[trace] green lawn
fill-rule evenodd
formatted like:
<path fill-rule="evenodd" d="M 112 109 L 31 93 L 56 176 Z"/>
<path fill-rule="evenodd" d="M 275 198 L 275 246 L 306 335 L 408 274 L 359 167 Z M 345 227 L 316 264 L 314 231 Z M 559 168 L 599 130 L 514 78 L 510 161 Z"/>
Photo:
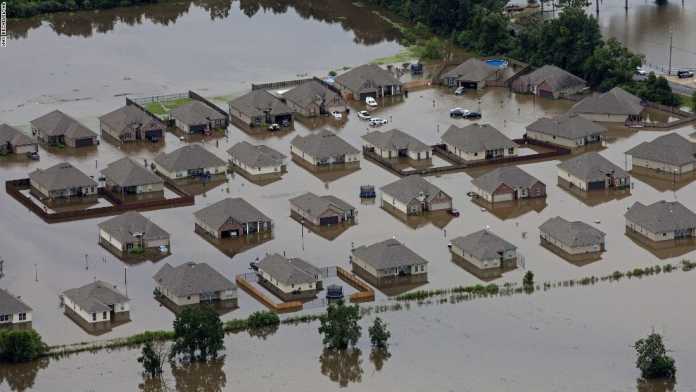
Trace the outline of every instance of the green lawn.
<path fill-rule="evenodd" d="M 146 105 L 146 110 L 153 114 L 158 116 L 162 116 L 166 114 L 173 109 L 180 106 L 192 101 L 192 99 L 188 98 L 182 98 L 174 100 L 161 102 L 152 102 Z"/>

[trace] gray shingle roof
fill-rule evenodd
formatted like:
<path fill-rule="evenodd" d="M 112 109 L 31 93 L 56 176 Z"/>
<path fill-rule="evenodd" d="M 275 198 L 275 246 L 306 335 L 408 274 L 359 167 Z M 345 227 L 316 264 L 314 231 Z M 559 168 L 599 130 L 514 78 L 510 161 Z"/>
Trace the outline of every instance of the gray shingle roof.
<path fill-rule="evenodd" d="M 258 265 L 259 270 L 262 270 L 279 282 L 286 285 L 314 283 L 318 281 L 316 273 L 318 269 L 305 261 L 300 259 L 294 259 L 290 260 L 278 254 L 271 254 L 263 258 Z M 296 263 L 295 260 L 301 260 Z"/>
<path fill-rule="evenodd" d="M 178 297 L 184 297 L 204 293 L 236 290 L 237 286 L 223 275 L 211 267 L 206 263 L 200 263 L 188 262 L 173 268 L 169 263 L 165 263 L 162 267 L 152 278 L 161 286 L 172 292 Z"/>
<path fill-rule="evenodd" d="M 262 116 L 268 111 L 272 116 L 288 114 L 292 113 L 292 110 L 281 100 L 267 91 L 260 89 L 258 90 L 254 90 L 229 102 L 229 106 L 251 117 Z"/>
<path fill-rule="evenodd" d="M 110 305 L 113 305 L 128 302 L 129 298 L 124 295 L 116 289 L 116 286 L 104 281 L 96 281 L 81 287 L 67 290 L 62 293 L 64 297 L 69 299 L 85 311 L 89 313 L 106 312 L 110 311 Z"/>
<path fill-rule="evenodd" d="M 530 188 L 538 182 L 541 182 L 539 180 L 516 166 L 507 166 L 495 169 L 472 180 L 472 184 L 485 191 L 491 193 L 495 192 L 500 186 L 504 184 L 514 189 L 519 188 Z"/>
<path fill-rule="evenodd" d="M 567 113 L 553 118 L 544 117 L 537 120 L 526 127 L 527 131 L 531 131 L 539 133 L 573 140 L 590 136 L 601 135 L 609 131 L 607 128 L 575 113 Z"/>
<path fill-rule="evenodd" d="M 160 184 L 164 182 L 163 179 L 142 165 L 138 164 L 129 157 L 125 157 L 109 164 L 101 172 L 106 179 L 122 187 L 126 187 L 155 184 Z"/>
<path fill-rule="evenodd" d="M 336 82 L 354 92 L 362 92 L 373 91 L 382 86 L 400 85 L 401 83 L 392 73 L 374 64 L 365 64 L 353 68 L 335 78 Z"/>
<path fill-rule="evenodd" d="M 644 109 L 640 98 L 627 92 L 620 87 L 616 87 L 605 93 L 588 97 L 575 104 L 569 111 L 582 114 L 603 114 L 626 115 L 638 115 L 642 113 Z"/>
<path fill-rule="evenodd" d="M 475 257 L 479 260 L 489 260 L 495 258 L 499 258 L 504 252 L 516 249 L 516 246 L 487 230 L 480 230 L 465 236 L 456 237 L 451 241 L 452 245 Z"/>
<path fill-rule="evenodd" d="M 120 135 L 128 131 L 134 131 L 138 129 L 158 129 L 163 130 L 167 128 L 163 123 L 134 105 L 126 105 L 100 117 L 99 118 L 100 122 L 105 124 L 116 131 Z"/>
<path fill-rule="evenodd" d="M 98 227 L 122 243 L 135 242 L 137 239 L 134 234 L 138 234 L 142 235 L 142 239 L 146 241 L 161 240 L 170 238 L 170 234 L 138 212 L 134 211 L 130 211 L 100 223 Z"/>
<path fill-rule="evenodd" d="M 73 139 L 79 139 L 98 136 L 94 132 L 73 118 L 58 110 L 53 111 L 31 121 L 31 125 L 35 128 L 39 129 L 42 133 L 48 136 L 58 136 L 63 135 L 66 137 Z"/>
<path fill-rule="evenodd" d="M 0 288 L 0 314 L 4 315 L 11 314 L 24 313 L 32 311 L 32 308 L 25 304 L 24 302 L 13 295 L 8 291 L 4 289 Z"/>
<path fill-rule="evenodd" d="M 420 256 L 395 239 L 389 239 L 367 246 L 361 246 L 352 250 L 353 255 L 378 270 L 380 270 L 405 266 L 426 264 L 429 262 Z"/>
<path fill-rule="evenodd" d="M 683 229 L 692 229 L 696 228 L 696 214 L 678 202 L 669 202 L 662 200 L 649 205 L 645 205 L 639 202 L 635 202 L 624 215 L 627 220 L 643 227 L 654 233 L 670 232 Z"/>
<path fill-rule="evenodd" d="M 497 72 L 497 68 L 481 60 L 474 58 L 472 58 L 467 60 L 451 70 L 445 73 L 441 77 L 441 79 L 450 78 L 454 78 L 458 80 L 464 81 L 479 82 L 487 79 Z"/>
<path fill-rule="evenodd" d="M 96 182 L 88 176 L 67 162 L 63 162 L 46 169 L 38 169 L 29 174 L 30 181 L 39 185 L 49 191 L 56 191 L 71 188 L 88 187 L 97 186 Z"/>
<path fill-rule="evenodd" d="M 648 160 L 656 162 L 679 166 L 696 162 L 696 145 L 680 135 L 676 133 L 670 133 L 659 137 L 649 142 L 644 142 L 626 151 L 626 154 L 636 158 Z"/>
<path fill-rule="evenodd" d="M 242 198 L 227 198 L 195 212 L 194 215 L 198 220 L 213 228 L 218 228 L 231 219 L 241 224 L 251 222 L 269 222 L 272 220 Z"/>
<path fill-rule="evenodd" d="M 318 216 L 330 209 L 334 209 L 340 212 L 356 209 L 354 207 L 340 199 L 332 195 L 319 196 L 313 193 L 309 192 L 288 200 L 290 204 L 300 209 L 305 211 L 312 216 Z"/>
<path fill-rule="evenodd" d="M 609 173 L 615 177 L 629 177 L 628 173 L 599 154 L 595 152 L 588 152 L 563 162 L 556 167 L 582 180 L 587 182 L 604 181 Z"/>
<path fill-rule="evenodd" d="M 282 94 L 283 98 L 294 103 L 299 106 L 305 108 L 314 103 L 319 104 L 323 102 L 330 102 L 336 100 L 343 100 L 340 94 L 332 90 L 321 81 L 314 79 L 304 83 Z"/>
<path fill-rule="evenodd" d="M 169 112 L 170 118 L 178 120 L 190 126 L 197 125 L 206 124 L 211 121 L 215 121 L 226 120 L 226 116 L 213 108 L 202 102 L 197 100 L 194 100 L 185 104 L 175 108 Z"/>
<path fill-rule="evenodd" d="M 519 77 L 530 85 L 537 86 L 545 82 L 555 91 L 561 90 L 574 87 L 586 86 L 586 80 L 576 76 L 565 70 L 553 65 L 545 65 L 526 75 Z"/>
<path fill-rule="evenodd" d="M 4 123 L 0 125 L 0 144 L 4 145 L 8 143 L 14 146 L 21 146 L 25 145 L 36 144 L 36 141 L 30 137 L 26 135 L 18 129 Z"/>
<path fill-rule="evenodd" d="M 362 139 L 374 146 L 384 149 L 397 150 L 407 149 L 413 152 L 420 152 L 429 150 L 430 147 L 414 137 L 398 129 L 393 129 L 385 132 L 376 131 L 370 132 L 362 136 Z"/>
<path fill-rule="evenodd" d="M 291 140 L 291 145 L 317 160 L 321 160 L 346 155 L 360 153 L 358 150 L 335 134 L 325 129 L 319 131 L 306 136 L 296 136 Z"/>
<path fill-rule="evenodd" d="M 445 192 L 418 175 L 409 175 L 380 188 L 381 191 L 388 194 L 397 200 L 404 203 L 409 203 L 423 193 L 427 200 L 434 198 L 439 192 Z"/>
<path fill-rule="evenodd" d="M 605 233 L 581 221 L 576 221 L 570 222 L 560 217 L 555 217 L 549 219 L 539 227 L 540 231 L 549 234 L 561 242 L 571 247 L 580 247 L 600 244 L 604 242 Z"/>
<path fill-rule="evenodd" d="M 488 150 L 513 148 L 518 146 L 514 142 L 494 127 L 488 124 L 481 124 L 476 123 L 460 128 L 452 124 L 443 135 L 442 140 L 446 143 L 450 144 L 465 152 L 480 152 Z"/>
<path fill-rule="evenodd" d="M 205 168 L 221 167 L 227 165 L 224 161 L 200 145 L 196 144 L 191 144 L 182 147 L 167 154 L 163 153 L 158 154 L 154 160 L 158 165 L 171 172 L 175 172 L 182 171 Z"/>
<path fill-rule="evenodd" d="M 254 145 L 245 141 L 237 143 L 227 150 L 228 154 L 234 159 L 238 160 L 250 167 L 258 167 L 262 168 L 267 167 L 276 167 L 282 165 L 287 158 L 285 155 L 274 149 L 263 145 Z"/>

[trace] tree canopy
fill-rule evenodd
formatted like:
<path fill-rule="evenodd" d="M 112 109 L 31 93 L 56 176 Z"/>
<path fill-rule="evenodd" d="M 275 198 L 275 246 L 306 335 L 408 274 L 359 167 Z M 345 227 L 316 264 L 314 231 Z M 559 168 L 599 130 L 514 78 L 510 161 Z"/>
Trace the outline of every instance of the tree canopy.
<path fill-rule="evenodd" d="M 361 335 L 361 327 L 358 323 L 361 317 L 358 305 L 345 305 L 343 301 L 331 304 L 325 314 L 320 317 L 320 326 L 318 330 L 320 334 L 323 334 L 323 343 L 327 348 L 332 349 L 344 350 L 351 346 L 355 346 Z"/>
<path fill-rule="evenodd" d="M 673 93 L 668 81 L 662 76 L 657 77 L 652 71 L 645 80 L 630 83 L 624 86 L 626 90 L 640 97 L 645 100 L 669 106 L 678 106 L 680 102 L 679 98 Z"/>
<path fill-rule="evenodd" d="M 175 340 L 170 352 L 170 359 L 180 355 L 185 361 L 204 361 L 217 358 L 220 351 L 224 350 L 224 334 L 223 325 L 218 315 L 211 307 L 205 306 L 199 307 L 187 307 L 177 316 L 173 324 L 174 328 Z"/>
<path fill-rule="evenodd" d="M 616 86 L 628 83 L 632 81 L 636 68 L 640 66 L 642 62 L 642 57 L 631 52 L 619 42 L 612 38 L 608 40 L 605 44 L 596 48 L 585 63 L 583 75 L 590 85 L 596 87 L 602 91 L 607 91 Z"/>
<path fill-rule="evenodd" d="M 662 378 L 673 378 L 676 374 L 676 368 L 674 359 L 667 355 L 667 350 L 664 345 L 662 336 L 657 333 L 653 332 L 645 338 L 640 339 L 633 344 L 637 354 L 636 364 L 637 368 L 641 371 L 642 377 L 647 379 Z"/>
<path fill-rule="evenodd" d="M 41 336 L 33 329 L 27 330 L 10 330 L 0 331 L 0 362 L 8 362 L 15 363 L 32 361 L 42 355 L 48 349 L 42 340 Z"/>

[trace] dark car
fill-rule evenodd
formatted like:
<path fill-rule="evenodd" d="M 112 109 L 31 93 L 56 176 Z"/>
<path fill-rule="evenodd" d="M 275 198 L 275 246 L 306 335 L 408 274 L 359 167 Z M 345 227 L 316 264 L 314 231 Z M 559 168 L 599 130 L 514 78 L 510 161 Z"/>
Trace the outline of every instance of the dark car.
<path fill-rule="evenodd" d="M 469 112 L 462 115 L 463 118 L 468 119 L 479 119 L 482 117 L 481 113 L 473 111 L 469 111 Z"/>
<path fill-rule="evenodd" d="M 677 76 L 681 79 L 690 78 L 694 76 L 694 74 L 692 71 L 684 70 L 680 70 L 677 72 Z"/>

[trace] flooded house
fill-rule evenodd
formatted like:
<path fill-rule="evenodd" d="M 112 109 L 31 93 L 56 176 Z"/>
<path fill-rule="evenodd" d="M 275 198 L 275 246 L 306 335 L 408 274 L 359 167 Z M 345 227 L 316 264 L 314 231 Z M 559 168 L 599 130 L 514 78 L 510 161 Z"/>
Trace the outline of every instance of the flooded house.
<path fill-rule="evenodd" d="M 264 145 L 254 145 L 245 141 L 234 144 L 227 152 L 230 156 L 230 162 L 233 167 L 237 168 L 250 176 L 279 175 L 286 171 L 286 164 L 287 156 L 272 148 Z"/>
<path fill-rule="evenodd" d="M 176 127 L 185 133 L 192 134 L 208 133 L 218 129 L 226 129 L 229 123 L 227 115 L 220 109 L 209 105 L 198 100 L 194 100 L 173 109 L 169 112 L 169 117 L 173 120 Z"/>
<path fill-rule="evenodd" d="M 150 253 L 168 253 L 170 246 L 170 234 L 150 220 L 138 212 L 134 211 L 130 211 L 120 215 L 99 223 L 99 243 L 113 253 L 120 257 Z M 163 247 L 167 250 L 162 252 Z"/>
<path fill-rule="evenodd" d="M 386 96 L 402 95 L 402 84 L 397 77 L 393 75 L 390 71 L 386 70 L 375 64 L 365 64 L 353 68 L 340 75 L 335 78 L 335 84 L 342 92 L 344 97 L 349 97 L 353 99 L 362 101 L 367 97 L 379 98 Z"/>
<path fill-rule="evenodd" d="M 416 215 L 430 211 L 448 211 L 452 209 L 452 197 L 439 188 L 418 175 L 410 175 L 379 188 L 382 192 L 381 196 L 382 206 L 393 208 L 399 212 L 408 215 Z"/>
<path fill-rule="evenodd" d="M 479 59 L 471 58 L 460 64 L 454 68 L 446 72 L 440 76 L 440 80 L 443 85 L 450 87 L 463 87 L 467 89 L 472 89 L 477 90 L 485 88 L 487 81 L 498 80 L 498 68 L 487 63 Z"/>
<path fill-rule="evenodd" d="M 669 175 L 679 175 L 693 172 L 696 167 L 696 144 L 676 133 L 671 133 L 660 136 L 649 142 L 643 142 L 636 146 L 628 150 L 625 154 L 630 157 L 632 166 L 646 169 Z"/>
<path fill-rule="evenodd" d="M 51 146 L 65 146 L 74 148 L 98 145 L 97 134 L 78 121 L 59 110 L 56 110 L 31 121 L 32 134 L 37 137 L 38 141 Z"/>
<path fill-rule="evenodd" d="M 99 118 L 100 127 L 102 135 L 107 135 L 113 139 L 122 143 L 126 143 L 145 140 L 152 142 L 163 140 L 165 131 L 167 127 L 162 121 L 150 114 L 135 105 L 126 105 L 122 107 L 104 115 Z"/>
<path fill-rule="evenodd" d="M 626 220 L 626 228 L 629 233 L 635 233 L 655 242 L 685 239 L 691 239 L 696 237 L 696 214 L 679 202 L 668 202 L 663 200 L 647 205 L 637 202 L 632 205 L 624 215 Z"/>
<path fill-rule="evenodd" d="M 472 184 L 474 187 L 474 193 L 489 203 L 493 203 L 500 202 L 531 198 L 541 198 L 546 197 L 546 185 L 538 179 L 516 166 L 506 166 L 495 169 L 472 180 Z"/>
<path fill-rule="evenodd" d="M 310 192 L 308 192 L 289 200 L 291 210 L 291 214 L 300 220 L 316 226 L 331 226 L 349 221 L 353 221 L 357 213 L 355 208 L 351 205 L 340 199 L 332 195 L 319 196 Z"/>
<path fill-rule="evenodd" d="M 64 291 L 61 296 L 65 314 L 88 332 L 93 333 L 108 332 L 113 326 L 130 321 L 130 299 L 118 290 L 116 286 L 104 281 L 98 280 L 86 285 Z"/>
<path fill-rule="evenodd" d="M 559 179 L 571 188 L 575 187 L 585 192 L 597 190 L 629 188 L 631 183 L 629 174 L 621 168 L 599 154 L 595 152 L 588 152 L 563 162 L 557 166 Z"/>
<path fill-rule="evenodd" d="M 129 157 L 125 157 L 109 164 L 101 172 L 105 182 L 105 188 L 116 194 L 127 195 L 137 195 L 157 193 L 162 193 L 164 189 L 164 180 L 143 165 L 139 164 Z"/>
<path fill-rule="evenodd" d="M 605 250 L 605 233 L 581 221 L 568 221 L 561 217 L 557 216 L 549 219 L 539 226 L 541 243 L 564 256 L 576 257 L 580 256 L 585 257 L 592 257 L 597 255 Z"/>
<path fill-rule="evenodd" d="M 462 258 L 476 267 L 482 270 L 496 268 L 501 268 L 505 266 L 514 265 L 517 259 L 517 247 L 486 229 L 477 231 L 466 236 L 460 236 L 451 240 L 450 247 L 451 252 L 455 255 Z"/>
<path fill-rule="evenodd" d="M 154 276 L 156 294 L 160 299 L 173 305 L 175 311 L 181 307 L 202 304 L 210 304 L 214 303 L 229 307 L 237 307 L 238 301 L 237 285 L 206 263 L 187 262 L 176 267 L 172 267 L 169 263 L 165 263 Z"/>
<path fill-rule="evenodd" d="M 0 288 L 0 331 L 4 328 L 17 328 L 30 327 L 32 322 L 32 308 L 22 301 L 21 298 L 15 296 L 7 290 Z"/>
<path fill-rule="evenodd" d="M 587 88 L 587 82 L 583 79 L 565 70 L 554 65 L 545 65 L 533 71 L 516 79 L 512 84 L 512 88 L 514 92 L 533 94 L 541 97 L 557 99 L 578 94 Z"/>
<path fill-rule="evenodd" d="M 317 291 L 321 289 L 323 274 L 321 270 L 306 261 L 299 258 L 293 258 L 289 259 L 278 254 L 271 254 L 264 257 L 258 264 L 258 269 L 259 283 L 284 301 L 302 300 L 315 298 Z"/>
<path fill-rule="evenodd" d="M 153 164 L 157 172 L 169 179 L 178 179 L 223 174 L 227 172 L 227 163 L 200 145 L 191 143 L 169 153 L 161 153 L 156 156 Z"/>
<path fill-rule="evenodd" d="M 513 157 L 517 155 L 518 145 L 494 127 L 488 124 L 480 124 L 476 123 L 460 128 L 452 124 L 442 136 L 442 140 L 446 147 L 447 151 L 463 161 L 471 161 L 492 160 L 504 158 Z"/>
<path fill-rule="evenodd" d="M 242 198 L 226 198 L 194 213 L 197 228 L 201 229 L 207 234 L 216 239 L 235 238 L 262 232 L 267 232 L 272 230 L 272 220 Z"/>
<path fill-rule="evenodd" d="M 312 166 L 326 166 L 336 164 L 358 163 L 360 159 L 360 151 L 332 132 L 324 129 L 317 132 L 304 136 L 297 135 L 293 138 L 290 144 L 291 152 L 294 156 Z"/>
<path fill-rule="evenodd" d="M 17 154 L 34 154 L 38 152 L 38 143 L 30 137 L 26 135 L 18 129 L 7 124 L 0 124 L 0 155 Z"/>
<path fill-rule="evenodd" d="M 402 157 L 414 160 L 426 160 L 431 158 L 431 148 L 427 145 L 416 138 L 398 129 L 394 129 L 384 132 L 376 131 L 370 132 L 360 137 L 364 140 L 364 147 L 372 151 L 381 157 L 387 159 L 400 158 Z"/>
<path fill-rule="evenodd" d="M 32 193 L 36 194 L 42 199 L 46 199 L 54 201 L 61 199 L 89 197 L 96 196 L 98 192 L 98 184 L 91 178 L 67 162 L 62 162 L 46 169 L 38 169 L 30 173 L 29 176 Z"/>
<path fill-rule="evenodd" d="M 587 97 L 574 105 L 570 110 L 571 113 L 578 114 L 593 121 L 602 122 L 627 124 L 640 122 L 646 109 L 643 104 L 641 98 L 629 93 L 620 87 L 616 87 L 605 93 Z"/>
<path fill-rule="evenodd" d="M 229 113 L 232 119 L 251 127 L 267 127 L 274 124 L 282 125 L 285 124 L 292 125 L 293 119 L 293 110 L 284 101 L 267 91 L 262 89 L 257 89 L 250 92 L 229 102 Z"/>
<path fill-rule="evenodd" d="M 341 94 L 340 90 L 324 81 L 314 77 L 313 79 L 293 88 L 282 94 L 286 104 L 296 113 L 306 117 L 314 117 L 322 115 L 328 115 L 334 112 L 345 113 L 348 108 L 346 102 Z"/>
<path fill-rule="evenodd" d="M 427 269 L 428 261 L 417 254 L 396 239 L 390 239 L 369 245 L 365 245 L 352 249 L 351 263 L 353 272 L 371 284 L 377 287 L 395 284 L 421 282 L 427 281 Z"/>
<path fill-rule="evenodd" d="M 566 113 L 553 118 L 544 117 L 537 120 L 526 127 L 525 138 L 541 142 L 555 145 L 570 149 L 601 143 L 608 130 L 607 128 L 586 118 L 575 113 Z"/>

